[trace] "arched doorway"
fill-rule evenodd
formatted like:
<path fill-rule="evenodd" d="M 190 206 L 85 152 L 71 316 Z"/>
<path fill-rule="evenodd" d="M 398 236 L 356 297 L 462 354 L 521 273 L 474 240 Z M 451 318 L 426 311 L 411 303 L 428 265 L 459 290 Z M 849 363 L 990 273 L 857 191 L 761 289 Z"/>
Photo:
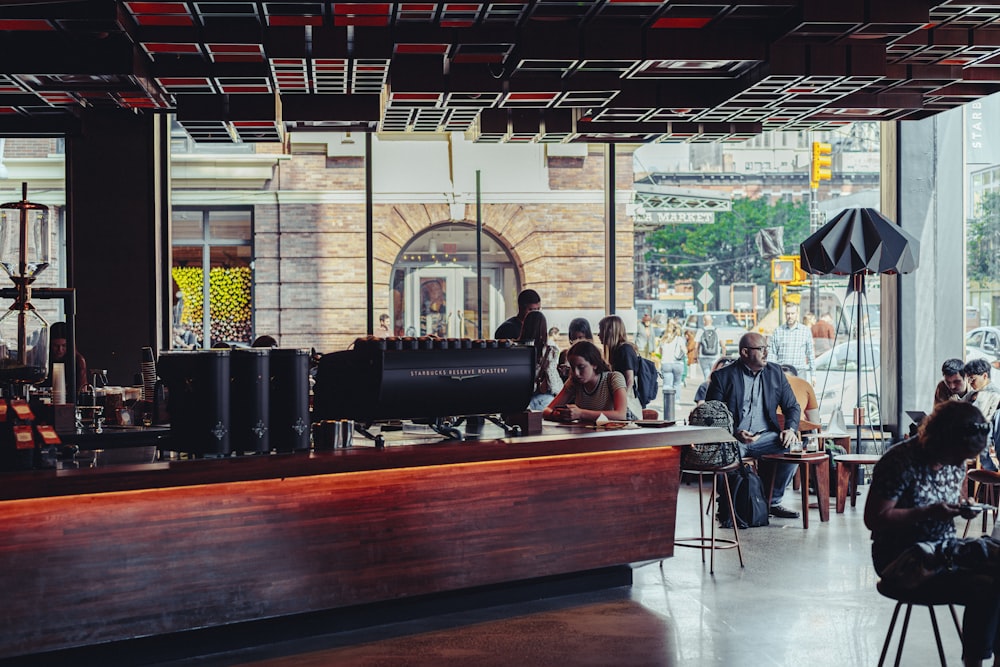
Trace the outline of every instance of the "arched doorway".
<path fill-rule="evenodd" d="M 403 250 L 393 268 L 393 309 L 392 318 L 394 335 L 407 336 L 433 335 L 458 338 L 479 338 L 478 317 L 479 312 L 476 273 L 476 227 L 470 224 L 450 222 L 430 228 L 416 236 Z M 482 239 L 481 289 L 483 324 L 482 338 L 491 338 L 494 330 L 506 318 L 504 294 L 517 293 L 519 283 L 514 263 L 506 248 L 493 235 L 483 232 Z"/>

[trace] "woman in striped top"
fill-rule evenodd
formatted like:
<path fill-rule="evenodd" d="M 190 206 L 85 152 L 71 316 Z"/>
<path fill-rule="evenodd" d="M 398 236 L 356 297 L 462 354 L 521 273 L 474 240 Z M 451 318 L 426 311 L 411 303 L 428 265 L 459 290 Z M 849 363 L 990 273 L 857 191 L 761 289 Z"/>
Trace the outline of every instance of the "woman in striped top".
<path fill-rule="evenodd" d="M 603 358 L 600 350 L 592 342 L 583 340 L 574 344 L 566 355 L 572 373 L 560 392 L 545 409 L 543 413 L 544 418 L 556 421 L 596 421 L 602 413 L 610 420 L 625 420 L 627 416 L 627 403 L 625 378 L 620 372 L 612 371 Z"/>

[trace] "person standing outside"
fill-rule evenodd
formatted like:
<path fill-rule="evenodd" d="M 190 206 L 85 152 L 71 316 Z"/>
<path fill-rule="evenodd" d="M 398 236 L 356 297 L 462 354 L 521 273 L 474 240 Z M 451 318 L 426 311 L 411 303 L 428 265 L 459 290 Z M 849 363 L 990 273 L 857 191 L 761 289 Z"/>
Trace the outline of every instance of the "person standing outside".
<path fill-rule="evenodd" d="M 634 341 L 636 349 L 641 357 L 652 360 L 654 359 L 654 353 L 657 349 L 657 341 L 653 331 L 651 314 L 644 313 L 638 326 Z"/>
<path fill-rule="evenodd" d="M 739 362 L 716 369 L 711 375 L 705 401 L 718 400 L 725 402 L 734 418 L 734 436 L 740 443 L 741 455 L 757 457 L 772 453 L 786 453 L 791 445 L 798 442 L 798 431 L 801 411 L 798 402 L 780 365 L 768 361 L 768 347 L 763 336 L 757 333 L 746 333 L 739 341 Z M 775 463 L 773 491 L 769 504 L 769 515 L 781 518 L 799 518 L 799 513 L 781 506 L 785 490 L 795 473 L 797 465 L 792 463 Z M 780 406 L 784 419 L 784 429 L 779 426 L 777 410 Z"/>
<path fill-rule="evenodd" d="M 799 305 L 791 302 L 785 302 L 785 323 L 775 329 L 769 342 L 769 346 L 776 363 L 792 365 L 797 369 L 806 369 L 809 381 L 813 379 L 815 356 L 812 331 L 799 321 Z"/>
<path fill-rule="evenodd" d="M 836 336 L 834 327 L 832 323 L 832 317 L 828 314 L 824 314 L 819 319 L 814 322 L 807 322 L 805 317 L 803 320 L 804 324 L 810 325 L 811 331 L 813 337 L 815 352 L 818 355 L 832 348 Z"/>
<path fill-rule="evenodd" d="M 541 310 L 541 297 L 534 289 L 524 289 L 518 295 L 518 313 L 501 324 L 497 329 L 494 335 L 494 339 L 509 339 L 513 340 L 519 338 L 524 319 L 528 312 Z"/>
<path fill-rule="evenodd" d="M 714 362 L 720 355 L 724 354 L 718 332 L 713 323 L 713 318 L 707 314 L 702 317 L 703 326 L 700 337 L 698 341 L 697 350 L 698 355 L 697 360 L 702 372 L 704 380 L 708 380 Z"/>
<path fill-rule="evenodd" d="M 686 340 L 681 333 L 679 326 L 673 322 L 669 322 L 659 343 L 660 369 L 664 389 L 671 389 L 675 390 L 675 396 L 679 396 L 683 380 L 685 360 L 687 355 Z"/>

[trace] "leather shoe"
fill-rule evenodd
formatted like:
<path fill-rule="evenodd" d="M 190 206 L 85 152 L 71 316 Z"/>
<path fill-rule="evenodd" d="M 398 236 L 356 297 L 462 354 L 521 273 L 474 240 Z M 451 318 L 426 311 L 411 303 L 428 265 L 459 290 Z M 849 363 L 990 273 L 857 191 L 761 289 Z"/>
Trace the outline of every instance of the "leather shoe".
<path fill-rule="evenodd" d="M 794 519 L 799 518 L 799 512 L 788 509 L 780 505 L 772 505 L 769 509 L 769 515 L 779 518 Z"/>

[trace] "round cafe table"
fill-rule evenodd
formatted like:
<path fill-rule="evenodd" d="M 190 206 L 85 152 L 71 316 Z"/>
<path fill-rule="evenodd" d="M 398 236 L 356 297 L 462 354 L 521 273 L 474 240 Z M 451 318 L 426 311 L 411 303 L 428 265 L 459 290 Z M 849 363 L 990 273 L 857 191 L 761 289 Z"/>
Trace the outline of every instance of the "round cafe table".
<path fill-rule="evenodd" d="M 815 474 L 816 480 L 817 503 L 821 522 L 829 522 L 829 501 L 830 497 L 829 480 L 829 455 L 824 451 L 813 452 L 765 454 L 759 458 L 774 463 L 791 463 L 799 465 L 801 484 L 800 488 L 802 499 L 802 513 L 803 528 L 808 530 L 809 514 L 809 477 L 811 469 Z M 773 495 L 774 475 L 772 473 L 767 497 L 769 501 Z"/>
<path fill-rule="evenodd" d="M 842 514 L 845 510 L 847 497 L 849 494 L 852 508 L 856 506 L 857 473 L 858 466 L 876 464 L 879 460 L 881 455 L 863 454 L 843 454 L 834 457 L 837 467 L 836 512 Z"/>

